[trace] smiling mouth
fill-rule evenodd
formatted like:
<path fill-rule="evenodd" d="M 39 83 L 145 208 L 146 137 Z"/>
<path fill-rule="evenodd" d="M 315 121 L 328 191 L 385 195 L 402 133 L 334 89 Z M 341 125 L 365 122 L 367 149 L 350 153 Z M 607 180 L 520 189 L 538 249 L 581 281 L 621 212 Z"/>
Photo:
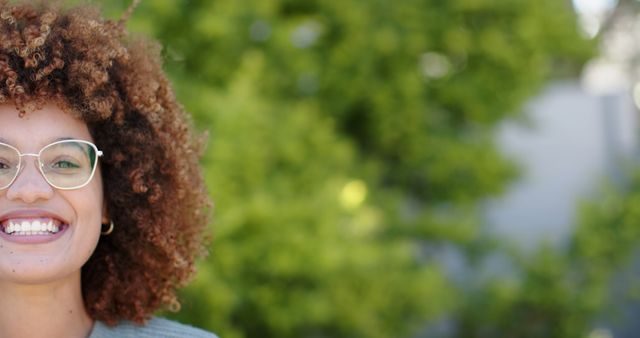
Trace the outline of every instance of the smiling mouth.
<path fill-rule="evenodd" d="M 57 233 L 64 229 L 67 225 L 56 219 L 50 218 L 14 218 L 5 220 L 0 223 L 0 230 L 3 232 L 12 236 L 22 236 L 45 235 L 52 235 Z"/>

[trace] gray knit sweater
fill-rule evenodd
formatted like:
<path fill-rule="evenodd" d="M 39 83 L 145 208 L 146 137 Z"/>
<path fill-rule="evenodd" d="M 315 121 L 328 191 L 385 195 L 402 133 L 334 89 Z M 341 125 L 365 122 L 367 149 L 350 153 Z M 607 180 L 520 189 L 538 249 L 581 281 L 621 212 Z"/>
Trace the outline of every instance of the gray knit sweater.
<path fill-rule="evenodd" d="M 144 326 L 137 325 L 130 322 L 122 322 L 112 327 L 110 327 L 101 322 L 96 321 L 92 330 L 88 338 L 157 338 L 218 338 L 213 334 L 197 328 L 161 318 L 151 318 Z"/>

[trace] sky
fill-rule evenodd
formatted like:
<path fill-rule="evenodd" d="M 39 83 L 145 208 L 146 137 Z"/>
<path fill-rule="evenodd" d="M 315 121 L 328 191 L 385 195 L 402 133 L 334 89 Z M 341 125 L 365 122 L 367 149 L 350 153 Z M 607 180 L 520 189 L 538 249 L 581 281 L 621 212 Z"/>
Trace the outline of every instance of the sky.
<path fill-rule="evenodd" d="M 580 12 L 589 12 L 605 10 L 611 8 L 615 5 L 617 1 L 613 0 L 573 0 L 574 5 L 576 9 Z"/>
<path fill-rule="evenodd" d="M 605 16 L 607 11 L 613 8 L 616 4 L 618 0 L 573 0 L 574 7 L 581 17 L 581 21 L 584 31 L 590 36 L 595 36 L 600 28 L 601 21 Z"/>

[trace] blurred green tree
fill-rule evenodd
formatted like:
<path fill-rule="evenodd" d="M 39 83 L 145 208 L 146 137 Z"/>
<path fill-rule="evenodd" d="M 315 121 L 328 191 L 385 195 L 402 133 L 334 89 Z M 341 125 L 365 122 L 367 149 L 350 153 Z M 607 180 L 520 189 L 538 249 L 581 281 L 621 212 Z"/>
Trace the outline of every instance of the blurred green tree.
<path fill-rule="evenodd" d="M 209 329 L 225 337 L 407 337 L 446 317 L 461 321 L 466 337 L 483 336 L 472 320 L 489 320 L 501 331 L 503 319 L 492 315 L 509 312 L 510 298 L 496 298 L 498 310 L 474 317 L 467 310 L 482 310 L 494 290 L 484 284 L 476 302 L 469 302 L 440 253 L 451 247 L 473 264 L 491 246 L 483 242 L 478 210 L 481 199 L 500 193 L 516 173 L 515 167 L 496 150 L 492 136 L 495 126 L 506 117 L 517 115 L 522 104 L 553 74 L 572 74 L 591 54 L 593 46 L 580 35 L 569 2 L 553 0 L 469 0 L 337 1 L 247 0 L 243 1 L 165 0 L 144 2 L 129 23 L 132 29 L 150 34 L 163 42 L 166 65 L 182 102 L 194 115 L 197 126 L 210 131 L 210 144 L 204 160 L 208 184 L 216 203 L 213 255 L 201 265 L 197 281 L 185 291 L 181 319 Z M 129 1 L 104 2 L 106 10 L 116 17 Z M 529 270 L 542 274 L 541 284 L 556 273 L 533 266 Z M 513 289 L 514 297 L 526 297 L 527 288 Z M 515 336 L 522 332 L 514 323 L 508 332 Z M 550 297 L 561 297 L 561 286 Z"/>
<path fill-rule="evenodd" d="M 612 303 L 611 285 L 615 276 L 637 259 L 637 250 L 640 237 L 640 175 L 636 168 L 629 173 L 628 181 L 623 184 L 605 186 L 597 197 L 584 203 L 580 209 L 575 233 L 566 248 L 542 247 L 531 256 L 513 252 L 509 257 L 513 267 L 510 278 L 491 278 L 480 284 L 473 290 L 468 290 L 467 295 L 470 299 L 457 309 L 458 337 L 474 338 L 487 337 L 516 337 L 529 338 L 548 337 L 552 338 L 587 337 L 597 321 L 613 325 L 628 325 L 617 304 Z M 617 292 L 627 299 L 638 300 L 637 281 L 626 281 L 630 284 Z"/>

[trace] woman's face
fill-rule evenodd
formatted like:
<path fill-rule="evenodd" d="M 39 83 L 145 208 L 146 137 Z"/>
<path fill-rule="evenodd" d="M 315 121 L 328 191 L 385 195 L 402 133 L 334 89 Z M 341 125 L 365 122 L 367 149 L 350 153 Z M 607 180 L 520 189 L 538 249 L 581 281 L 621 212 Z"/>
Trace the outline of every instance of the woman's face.
<path fill-rule="evenodd" d="M 0 283 L 9 282 L 27 284 L 34 284 L 55 282 L 78 278 L 82 266 L 88 259 L 94 250 L 100 237 L 101 225 L 105 220 L 103 214 L 103 190 L 99 166 L 90 182 L 83 187 L 72 190 L 60 190 L 49 185 L 37 167 L 37 162 L 34 156 L 22 156 L 24 167 L 10 186 L 0 191 Z M 47 105 L 43 109 L 28 113 L 22 118 L 18 117 L 18 113 L 12 105 L 0 105 L 0 142 L 8 144 L 18 149 L 22 153 L 36 154 L 45 146 L 62 139 L 77 139 L 94 142 L 85 123 L 65 113 L 54 105 Z M 36 235 L 26 235 L 8 234 L 7 226 L 11 223 L 22 224 L 23 222 L 59 225 L 58 232 L 48 231 L 44 234 Z"/>

